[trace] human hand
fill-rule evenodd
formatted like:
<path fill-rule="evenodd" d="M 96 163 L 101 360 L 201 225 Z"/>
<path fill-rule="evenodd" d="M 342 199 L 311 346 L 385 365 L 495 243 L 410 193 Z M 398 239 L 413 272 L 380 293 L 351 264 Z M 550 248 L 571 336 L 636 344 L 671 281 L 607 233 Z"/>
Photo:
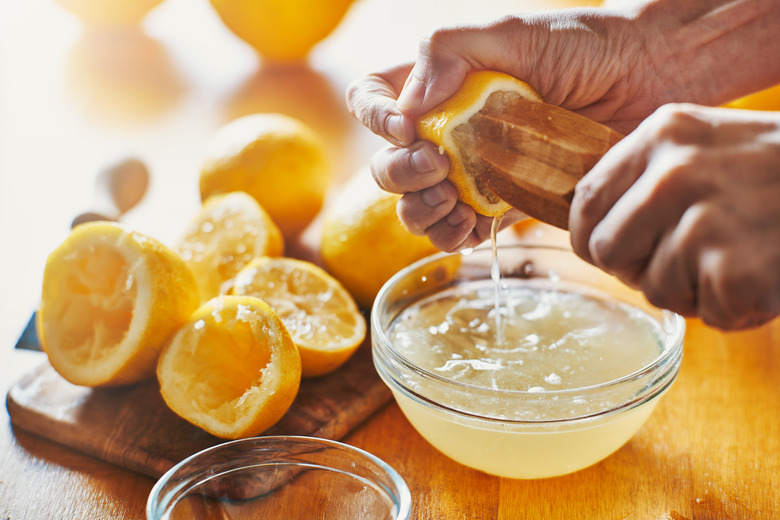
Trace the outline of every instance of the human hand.
<path fill-rule="evenodd" d="M 447 180 L 448 162 L 431 143 L 417 140 L 413 120 L 453 95 L 471 69 L 487 69 L 503 71 L 527 82 L 539 92 L 547 102 L 565 107 L 623 132 L 630 131 L 659 104 L 673 87 L 669 78 L 665 85 L 645 52 L 646 43 L 626 16 L 594 10 L 567 10 L 557 14 L 507 18 L 486 27 L 460 27 L 438 31 L 421 43 L 418 61 L 362 78 L 352 84 L 348 92 L 348 105 L 355 116 L 370 129 L 392 144 L 372 157 L 371 168 L 376 182 L 385 190 L 403 195 L 398 205 L 399 216 L 408 229 L 415 234 L 427 234 L 436 247 L 449 251 L 477 245 L 488 237 L 492 219 L 477 214 L 468 206 L 458 201 L 455 189 Z M 522 217 L 520 212 L 512 210 L 503 221 L 508 224 Z"/>
<path fill-rule="evenodd" d="M 706 323 L 725 330 L 759 326 L 780 314 L 780 114 L 701 107 L 696 105 L 669 105 L 657 111 L 607 154 L 577 185 L 570 213 L 571 244 L 578 255 L 644 292 L 651 303 L 688 316 L 698 316 Z"/>

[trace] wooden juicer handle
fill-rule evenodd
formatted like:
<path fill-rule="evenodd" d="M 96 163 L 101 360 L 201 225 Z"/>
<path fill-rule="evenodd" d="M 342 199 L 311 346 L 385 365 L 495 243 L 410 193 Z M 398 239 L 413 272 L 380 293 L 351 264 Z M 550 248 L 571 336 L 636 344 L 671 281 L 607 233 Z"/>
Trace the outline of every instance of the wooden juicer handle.
<path fill-rule="evenodd" d="M 535 218 L 563 229 L 568 229 L 568 215 L 576 184 L 623 135 L 601 124 L 557 106 L 526 100 L 518 100 L 504 106 L 500 112 L 486 112 L 475 114 L 470 121 L 476 133 L 476 150 L 484 165 L 484 170 L 478 174 L 479 180 L 510 205 Z"/>

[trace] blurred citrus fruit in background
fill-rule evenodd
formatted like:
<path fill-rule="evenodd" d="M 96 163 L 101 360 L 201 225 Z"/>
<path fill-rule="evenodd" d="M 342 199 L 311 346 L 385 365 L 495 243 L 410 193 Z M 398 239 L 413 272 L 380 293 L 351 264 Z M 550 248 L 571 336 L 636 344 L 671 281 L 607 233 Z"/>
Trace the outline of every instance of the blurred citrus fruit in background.
<path fill-rule="evenodd" d="M 218 437 L 235 439 L 259 434 L 277 422 L 292 404 L 300 385 L 301 369 L 299 352 L 278 316 L 262 301 L 255 297 L 221 296 L 211 300 L 198 309 L 167 343 L 159 359 L 157 370 L 161 393 L 169 408 L 184 419 Z"/>
<path fill-rule="evenodd" d="M 95 222 L 78 225 L 62 244 L 49 255 L 44 271 L 41 304 L 37 315 L 39 339 L 53 367 L 66 379 L 75 384 L 89 386 L 104 386 L 131 383 L 152 376 L 157 359 L 164 343 L 177 327 L 186 321 L 199 304 L 196 282 L 188 268 L 176 252 L 153 239 L 129 230 L 116 223 Z"/>
<path fill-rule="evenodd" d="M 55 2 L 65 9 L 74 14 L 85 23 L 98 25 L 111 24 L 134 24 L 140 22 L 150 10 L 160 4 L 163 0 L 55 0 Z"/>
<path fill-rule="evenodd" d="M 417 135 L 422 139 L 430 141 L 437 145 L 447 153 L 450 160 L 450 169 L 448 178 L 456 188 L 460 199 L 481 214 L 489 216 L 500 216 L 510 207 L 476 178 L 472 172 L 479 160 L 470 156 L 476 137 L 473 129 L 469 124 L 469 118 L 487 106 L 500 106 L 517 98 L 542 101 L 541 96 L 526 83 L 506 74 L 492 71 L 476 71 L 468 74 L 455 94 L 421 117 L 417 123 Z"/>
<path fill-rule="evenodd" d="M 303 377 L 315 377 L 331 372 L 343 364 L 362 343 L 366 334 L 365 320 L 351 296 L 339 282 L 319 267 L 309 262 L 290 258 L 276 258 L 265 257 L 255 259 L 236 276 L 232 294 L 256 296 L 267 303 L 282 320 L 300 351 Z"/>
<path fill-rule="evenodd" d="M 68 87 L 77 102 L 92 118 L 113 123 L 136 123 L 145 122 L 163 115 L 176 106 L 185 90 L 184 82 L 179 70 L 174 65 L 169 49 L 161 42 L 145 33 L 141 24 L 112 30 L 85 30 L 69 49 L 66 73 Z"/>
<path fill-rule="evenodd" d="M 326 74 L 304 64 L 275 63 L 265 64 L 257 69 L 224 98 L 224 122 L 255 113 L 281 113 L 299 120 L 316 132 L 325 142 L 330 165 L 338 165 L 338 169 L 334 171 L 334 182 L 340 182 L 364 162 L 355 152 L 353 134 L 359 127 L 357 122 L 345 108 L 343 87 Z"/>
<path fill-rule="evenodd" d="M 255 257 L 267 255 L 278 256 L 283 253 L 284 245 L 281 233 L 266 211 L 250 196 L 242 191 L 213 196 L 206 200 L 199 214 L 195 217 L 176 244 L 177 249 L 194 274 L 198 284 L 201 301 L 206 301 L 228 290 L 234 276 Z"/>
<path fill-rule="evenodd" d="M 331 33 L 338 26 L 353 0 L 210 0 L 212 5 L 225 25 L 237 36 L 253 47 L 265 58 L 284 61 L 299 60 L 305 57 L 313 47 Z"/>
<path fill-rule="evenodd" d="M 396 214 L 396 204 L 400 196 L 382 191 L 373 180 L 368 169 L 364 168 L 348 181 L 325 211 L 323 217 L 321 245 L 321 256 L 327 270 L 341 282 L 364 308 L 370 307 L 381 286 L 397 271 L 414 261 L 438 251 L 427 238 L 413 235 L 402 225 Z"/>
<path fill-rule="evenodd" d="M 200 190 L 202 201 L 215 194 L 237 191 L 243 191 L 251 195 L 267 211 L 286 237 L 292 236 L 304 229 L 320 210 L 331 181 L 332 174 L 323 141 L 317 133 L 297 119 L 285 115 L 264 113 L 245 116 L 232 121 L 219 129 L 208 143 L 200 175 Z"/>
<path fill-rule="evenodd" d="M 725 105 L 726 107 L 733 108 L 753 110 L 776 111 L 780 111 L 780 85 L 775 86 L 735 100 Z"/>

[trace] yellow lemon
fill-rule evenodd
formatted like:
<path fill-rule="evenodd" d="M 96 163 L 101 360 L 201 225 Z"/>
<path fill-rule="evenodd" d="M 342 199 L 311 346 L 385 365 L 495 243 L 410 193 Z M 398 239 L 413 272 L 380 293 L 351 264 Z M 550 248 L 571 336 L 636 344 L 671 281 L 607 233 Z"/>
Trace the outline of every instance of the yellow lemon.
<path fill-rule="evenodd" d="M 267 255 L 278 256 L 283 253 L 284 245 L 281 233 L 266 211 L 248 194 L 241 192 L 234 192 L 216 196 L 207 200 L 200 211 L 178 241 L 176 247 L 194 274 L 198 284 L 202 301 L 206 301 L 215 296 L 227 292 L 235 275 L 255 257 Z"/>
<path fill-rule="evenodd" d="M 140 22 L 150 10 L 160 4 L 163 0 L 55 0 L 57 4 L 75 15 L 86 23 L 99 25 L 106 24 L 134 24 Z"/>
<path fill-rule="evenodd" d="M 152 376 L 157 359 L 164 343 L 198 306 L 197 286 L 192 274 L 177 253 L 155 240 L 114 223 L 96 222 L 78 225 L 62 244 L 49 255 L 44 272 L 41 303 L 38 315 L 39 337 L 53 367 L 66 379 L 75 384 L 89 386 L 105 386 L 127 384 Z"/>
<path fill-rule="evenodd" d="M 362 169 L 347 183 L 324 212 L 321 242 L 321 255 L 327 270 L 343 284 L 362 307 L 369 308 L 382 285 L 395 273 L 412 262 L 438 251 L 427 238 L 413 235 L 400 223 L 395 208 L 400 196 L 384 192 L 376 186 L 367 169 Z"/>
<path fill-rule="evenodd" d="M 769 88 L 735 100 L 725 105 L 726 107 L 742 109 L 772 111 L 780 111 L 780 84 Z"/>
<path fill-rule="evenodd" d="M 254 260 L 238 273 L 235 279 L 233 294 L 256 296 L 268 304 L 279 315 L 300 351 L 303 377 L 315 377 L 331 372 L 346 362 L 363 341 L 366 335 L 366 323 L 354 300 L 340 283 L 321 268 L 309 262 L 290 258 L 279 258 L 263 257 Z"/>
<path fill-rule="evenodd" d="M 506 74 L 493 71 L 475 71 L 468 74 L 455 94 L 418 119 L 416 126 L 418 137 L 432 142 L 440 147 L 440 151 L 447 154 L 450 161 L 450 168 L 448 178 L 456 188 L 460 200 L 473 207 L 478 213 L 488 216 L 501 216 L 510 206 L 501 199 L 474 176 L 473 171 L 480 166 L 472 155 L 473 150 L 474 132 L 469 123 L 469 118 L 484 108 L 509 103 L 514 99 L 525 99 L 542 102 L 541 96 L 526 83 Z"/>
<path fill-rule="evenodd" d="M 297 395 L 301 376 L 300 355 L 288 332 L 277 315 L 261 299 L 245 296 L 218 296 L 197 309 L 166 345 L 159 359 L 157 371 L 161 394 L 171 410 L 193 424 L 218 437 L 232 439 L 258 435 L 277 422 L 287 411 Z"/>
<path fill-rule="evenodd" d="M 267 211 L 286 237 L 296 234 L 306 227 L 321 209 L 332 175 L 323 140 L 311 128 L 298 120 L 285 115 L 264 113 L 245 116 L 232 121 L 217 131 L 208 144 L 200 175 L 200 190 L 202 201 L 213 195 L 235 191 L 243 191 L 251 195 Z"/>
<path fill-rule="evenodd" d="M 274 60 L 299 60 L 305 57 L 313 47 L 331 33 L 340 22 L 353 0 L 211 0 L 211 4 L 225 25 L 237 36 L 256 49 L 262 56 Z"/>

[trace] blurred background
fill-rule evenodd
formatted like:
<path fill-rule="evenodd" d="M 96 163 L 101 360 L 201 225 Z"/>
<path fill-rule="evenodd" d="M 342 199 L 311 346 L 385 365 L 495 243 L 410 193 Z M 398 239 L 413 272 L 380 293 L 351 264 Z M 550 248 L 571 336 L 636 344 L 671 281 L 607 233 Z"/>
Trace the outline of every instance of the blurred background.
<path fill-rule="evenodd" d="M 355 122 L 345 108 L 344 93 L 349 82 L 359 75 L 414 59 L 419 40 L 438 27 L 464 22 L 480 23 L 506 14 L 601 3 L 587 0 L 257 0 L 28 0 L 0 3 L 0 317 L 0 349 L 14 345 L 38 301 L 45 256 L 67 236 L 73 217 L 95 206 L 95 179 L 101 168 L 124 157 L 135 156 L 147 164 L 151 182 L 145 198 L 122 218 L 131 226 L 170 245 L 199 208 L 198 176 L 205 143 L 219 127 L 238 117 L 257 112 L 281 112 L 299 119 L 320 133 L 326 141 L 337 185 L 361 166 L 384 143 Z M 293 9 L 290 16 L 276 20 L 275 9 Z M 256 6 L 245 13 L 235 6 Z"/>
<path fill-rule="evenodd" d="M 288 0 L 257 2 L 259 13 L 231 12 L 239 2 L 196 0 L 27 0 L 0 4 L 0 317 L 0 346 L 13 346 L 38 302 L 45 258 L 68 234 L 73 217 L 95 206 L 95 180 L 100 169 L 128 155 L 141 159 L 148 167 L 151 180 L 145 198 L 122 218 L 128 225 L 170 244 L 199 209 L 198 177 L 204 144 L 219 127 L 240 116 L 258 112 L 282 112 L 304 121 L 325 138 L 337 181 L 350 176 L 382 143 L 354 121 L 345 108 L 344 91 L 351 80 L 361 74 L 415 58 L 418 40 L 439 26 L 465 21 L 489 20 L 504 13 L 567 5 L 571 2 L 471 0 L 332 0 L 300 2 L 297 15 L 276 22 L 271 15 L 278 6 L 297 4 Z M 256 44 L 263 54 L 236 34 L 252 23 L 268 38 Z"/>

